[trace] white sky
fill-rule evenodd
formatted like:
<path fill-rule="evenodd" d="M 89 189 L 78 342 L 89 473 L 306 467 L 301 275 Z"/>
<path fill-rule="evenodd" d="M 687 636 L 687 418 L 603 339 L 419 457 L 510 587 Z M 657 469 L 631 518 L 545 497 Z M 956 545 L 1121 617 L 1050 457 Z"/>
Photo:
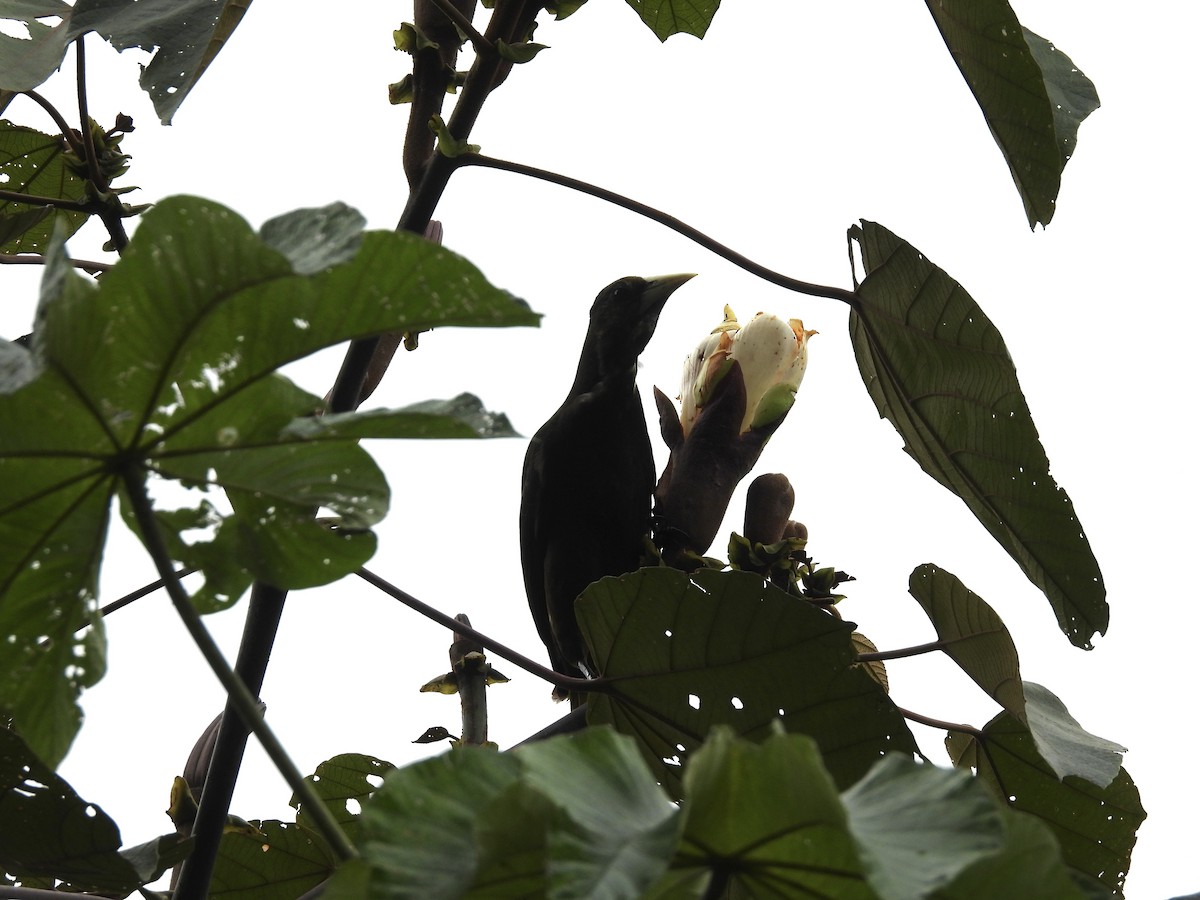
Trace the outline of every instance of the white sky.
<path fill-rule="evenodd" d="M 553 47 L 514 74 L 489 103 L 472 138 L 488 154 L 558 170 L 658 206 L 765 264 L 803 279 L 850 288 L 844 229 L 861 217 L 877 220 L 912 243 L 966 286 L 1005 336 L 1058 481 L 1069 492 L 1106 577 L 1113 624 L 1091 654 L 1074 649 L 1058 630 L 1048 604 L 960 502 L 921 473 L 874 410 L 855 368 L 843 305 L 770 287 L 658 226 L 592 199 L 495 171 L 458 172 L 439 210 L 448 244 L 547 317 L 541 330 L 445 330 L 423 336 L 420 352 L 401 355 L 372 403 L 395 405 L 472 390 L 529 436 L 559 404 L 570 382 L 592 297 L 622 274 L 701 273 L 670 300 L 639 375 L 645 401 L 655 383 L 674 396 L 684 355 L 731 303 L 743 321 L 759 309 L 800 318 L 819 331 L 797 404 L 755 472 L 785 471 L 796 486 L 814 557 L 857 575 L 842 611 L 884 650 L 932 640 L 933 630 L 905 588 L 912 568 L 931 561 L 956 574 L 1004 617 L 1021 653 L 1023 676 L 1055 691 L 1085 728 L 1130 747 L 1126 762 L 1148 810 L 1127 884 L 1127 897 L 1148 900 L 1200 890 L 1191 862 L 1197 797 L 1187 747 L 1196 737 L 1190 652 L 1175 649 L 1200 628 L 1190 569 L 1197 539 L 1190 402 L 1197 291 L 1173 276 L 1197 236 L 1191 215 L 1198 196 L 1189 117 L 1194 6 L 1175 0 L 1128 11 L 1113 4 L 1058 0 L 1015 3 L 1025 25 L 1055 42 L 1096 82 L 1103 105 L 1083 126 L 1049 230 L 1030 233 L 1007 167 L 921 3 L 726 2 L 704 42 L 680 36 L 661 46 L 620 0 L 594 0 L 569 21 L 543 24 L 536 39 Z M 256 225 L 279 212 L 341 200 L 361 209 L 373 228 L 393 228 L 406 194 L 399 158 L 407 107 L 388 107 L 385 87 L 408 71 L 407 58 L 391 49 L 391 30 L 411 15 L 411 5 L 345 0 L 337 5 L 259 1 L 166 130 L 136 86 L 136 61 L 90 39 L 91 114 L 108 125 L 118 111 L 134 115 L 132 203 L 194 193 L 228 204 Z M 457 731 L 457 700 L 415 691 L 447 666 L 448 634 L 353 579 L 291 597 L 264 692 L 271 722 L 304 772 L 338 752 L 367 752 L 403 765 L 430 752 L 409 742 L 432 723 Z M 393 488 L 393 513 L 380 529 L 381 550 L 368 567 L 424 600 L 539 659 L 544 655 L 525 605 L 517 554 L 516 518 L 524 440 L 375 446 Z M 198 734 L 222 705 L 220 689 L 159 594 L 110 619 L 110 676 L 83 698 L 88 719 L 62 771 L 82 795 L 106 808 L 131 844 L 167 829 L 168 790 Z M 944 658 L 918 658 L 889 665 L 894 699 L 929 716 L 985 724 L 996 707 Z M 495 659 L 514 682 L 491 691 L 491 736 L 505 747 L 562 715 L 544 684 Z M 288 818 L 288 790 L 253 746 L 233 810 L 246 818 Z M 115 535 L 103 576 L 106 602 L 154 578 L 150 564 L 126 536 Z M 5 269 L 0 335 L 24 333 L 36 298 L 36 272 Z M 303 365 L 296 377 L 323 395 L 341 362 L 336 350 Z M 233 658 L 245 605 L 207 620 Z M 72 64 L 44 92 L 71 111 Z M 6 115 L 28 125 L 52 127 L 29 102 L 15 101 Z M 97 232 L 85 231 L 70 246 L 81 257 L 100 255 Z M 929 755 L 942 761 L 941 734 L 913 727 Z M 740 491 L 724 534 L 741 521 Z"/>

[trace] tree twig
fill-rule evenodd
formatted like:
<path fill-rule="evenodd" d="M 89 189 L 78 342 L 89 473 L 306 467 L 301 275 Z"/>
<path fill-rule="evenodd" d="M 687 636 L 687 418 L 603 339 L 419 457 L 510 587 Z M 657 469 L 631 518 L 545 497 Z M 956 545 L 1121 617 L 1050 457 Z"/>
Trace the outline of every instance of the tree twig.
<path fill-rule="evenodd" d="M 865 652 L 857 654 L 857 662 L 883 661 L 887 660 L 905 658 L 932 652 L 944 650 L 946 646 L 944 642 L 939 640 L 906 648 L 884 651 Z"/>
<path fill-rule="evenodd" d="M 46 265 L 46 258 L 40 254 L 0 254 L 0 265 Z M 111 263 L 78 259 L 68 259 L 69 264 L 94 275 L 108 271 L 111 267 Z"/>

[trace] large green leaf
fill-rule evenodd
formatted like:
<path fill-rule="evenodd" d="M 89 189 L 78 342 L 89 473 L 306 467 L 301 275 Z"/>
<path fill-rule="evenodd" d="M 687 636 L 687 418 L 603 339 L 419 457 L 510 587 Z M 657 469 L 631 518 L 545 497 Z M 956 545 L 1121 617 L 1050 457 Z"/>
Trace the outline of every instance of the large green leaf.
<path fill-rule="evenodd" d="M 940 0 L 926 3 L 949 50 L 976 99 L 1012 173 L 1031 227 L 1048 224 L 1053 216 L 1063 168 L 1073 151 L 1078 124 L 1100 105 L 1092 82 L 1050 43 L 1023 28 L 1007 0 Z"/>
<path fill-rule="evenodd" d="M 98 807 L 80 798 L 66 782 L 49 770 L 14 732 L 0 727 L 0 871 L 23 877 L 47 877 L 67 881 L 77 889 L 129 892 L 156 879 L 185 855 L 188 845 L 174 834 L 123 851 L 117 825 Z"/>
<path fill-rule="evenodd" d="M 936 900 L 1011 900 L 1016 897 L 1026 900 L 1084 900 L 1084 896 L 1073 880 L 1063 861 L 1057 841 L 1051 829 L 1033 816 L 1004 809 L 1002 819 L 1004 826 L 1004 845 L 1000 851 L 977 861 L 960 874 L 951 884 L 936 891 L 930 896 Z"/>
<path fill-rule="evenodd" d="M 1137 829 L 1145 817 L 1136 787 L 1124 769 L 1119 769 L 1115 778 L 1103 788 L 1073 774 L 1062 779 L 1042 754 L 1030 728 L 1006 710 L 993 719 L 977 734 L 952 733 L 947 739 L 947 748 L 956 765 L 975 767 L 980 778 L 1014 809 L 1033 815 L 1050 827 L 1059 842 L 1065 863 L 1089 880 L 1101 882 L 1114 892 L 1119 892 L 1127 874 Z M 1031 717 L 1038 693 L 1025 684 Z M 1085 751 L 1076 757 L 1086 759 L 1089 754 Z"/>
<path fill-rule="evenodd" d="M 80 201 L 86 198 L 86 182 L 69 166 L 69 152 L 62 138 L 0 120 L 0 182 L 5 190 L 41 198 Z M 0 198 L 0 254 L 44 252 L 57 225 L 67 237 L 78 230 L 88 218 L 85 213 L 42 206 L 34 206 Z"/>
<path fill-rule="evenodd" d="M 119 51 L 133 48 L 156 49 L 151 62 L 143 68 L 139 84 L 149 94 L 162 124 L 169 124 L 179 106 L 227 40 L 250 4 L 248 0 L 78 0 L 70 18 L 68 41 L 91 30 L 97 32 Z"/>
<path fill-rule="evenodd" d="M 68 26 L 65 21 L 52 25 L 39 21 L 46 18 L 69 16 L 70 6 L 61 0 L 0 0 L 0 19 L 18 22 L 28 32 L 28 38 L 21 38 L 5 32 L 0 33 L 0 92 L 29 90 L 37 87 L 57 69 L 62 60 L 68 41 L 66 34 Z M 0 96 L 0 112 L 7 103 Z"/>
<path fill-rule="evenodd" d="M 893 753 L 876 764 L 867 776 L 843 794 L 849 827 L 854 836 L 870 883 L 881 897 L 891 900 L 921 900 L 935 889 L 951 882 L 961 871 L 1004 846 L 1000 810 L 984 788 L 966 774 L 922 764 Z"/>
<path fill-rule="evenodd" d="M 835 782 L 844 787 L 859 779 L 886 751 L 915 752 L 915 743 L 900 714 L 881 686 L 856 664 L 851 637 L 853 626 L 767 583 L 753 573 L 703 571 L 690 576 L 673 569 L 657 568 L 599 581 L 584 592 L 575 609 L 606 689 L 589 697 L 589 722 L 612 725 L 637 738 L 661 782 L 676 796 L 680 789 L 680 765 L 716 725 L 728 725 L 741 735 L 761 741 L 779 720 L 788 731 L 806 733 L 816 739 Z"/>
<path fill-rule="evenodd" d="M 614 898 L 638 896 L 664 872 L 677 843 L 681 822 L 678 808 L 666 799 L 633 743 L 608 729 L 589 729 L 572 739 L 538 742 L 517 750 L 524 769 L 524 782 L 547 798 L 562 814 L 546 840 L 548 893 L 555 897 Z"/>
<path fill-rule="evenodd" d="M 1025 721 L 1025 696 L 1022 689 L 1017 651 L 1007 628 L 989 605 L 965 586 L 958 578 L 932 564 L 925 564 L 914 570 L 910 577 L 909 591 L 922 607 L 934 625 L 942 648 L 972 679 L 1003 707 Z"/>
<path fill-rule="evenodd" d="M 673 872 L 711 873 L 708 878 L 727 878 L 733 896 L 872 898 L 843 806 L 814 741 L 804 736 L 774 732 L 760 744 L 737 739 L 729 729 L 719 727 L 688 760 L 683 777 L 686 822 Z M 710 890 L 704 896 L 724 896 Z"/>
<path fill-rule="evenodd" d="M 635 10 L 646 25 L 662 41 L 675 34 L 684 33 L 703 38 L 720 4 L 720 0 L 625 0 Z"/>
<path fill-rule="evenodd" d="M 1001 335 L 966 290 L 917 250 L 880 225 L 865 221 L 849 230 L 851 238 L 859 243 L 867 276 L 856 292 L 858 302 L 850 315 L 850 332 L 860 372 L 880 415 L 889 419 L 905 440 L 905 448 L 929 475 L 959 496 L 1050 602 L 1061 628 L 1075 645 L 1090 649 L 1092 635 L 1106 631 L 1109 615 L 1101 573 L 1068 496 L 1055 482 Z"/>
<path fill-rule="evenodd" d="M 439 325 L 518 325 L 537 321 L 524 304 L 492 286 L 464 259 L 410 234 L 367 233 L 353 259 L 303 275 L 230 210 L 193 197 L 164 200 L 145 217 L 123 256 L 99 284 L 75 274 L 59 252 L 50 254 L 31 350 L 8 345 L 0 374 L 0 634 L 9 642 L 0 662 L 0 709 L 14 715 L 23 734 L 45 761 L 58 762 L 78 726 L 77 693 L 103 673 L 102 633 L 74 634 L 91 615 L 112 494 L 176 478 L 205 491 L 178 511 L 158 510 L 159 520 L 173 531 L 190 527 L 194 534 L 166 535 L 175 560 L 204 568 L 206 581 L 197 598 L 205 609 L 230 603 L 255 576 L 286 588 L 329 582 L 361 565 L 375 549 L 371 527 L 387 510 L 388 494 L 383 475 L 357 441 L 358 436 L 492 435 L 506 433 L 503 421 L 465 400 L 355 419 L 340 416 L 308 435 L 293 422 L 319 408 L 320 401 L 274 373 L 276 368 L 325 346 L 390 330 L 417 330 Z M 333 524 L 313 517 L 321 506 L 337 514 Z M 221 488 L 234 513 L 222 516 Z"/>

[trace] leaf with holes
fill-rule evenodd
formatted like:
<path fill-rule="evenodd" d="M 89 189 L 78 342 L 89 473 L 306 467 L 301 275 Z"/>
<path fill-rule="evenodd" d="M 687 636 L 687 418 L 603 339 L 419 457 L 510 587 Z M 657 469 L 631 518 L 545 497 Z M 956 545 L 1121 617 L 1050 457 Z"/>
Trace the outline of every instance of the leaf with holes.
<path fill-rule="evenodd" d="M 361 807 L 380 786 L 385 775 L 396 767 L 391 763 L 361 754 L 340 754 L 318 765 L 314 773 L 306 778 L 338 823 L 352 840 L 356 838 L 359 826 Z M 297 809 L 296 823 L 312 831 L 318 830 L 310 822 L 311 814 L 302 806 L 298 795 L 293 795 L 289 804 Z"/>
<path fill-rule="evenodd" d="M 826 766 L 842 788 L 858 780 L 885 751 L 916 752 L 914 741 L 900 713 L 879 684 L 854 660 L 853 626 L 769 584 L 753 573 L 700 571 L 691 577 L 673 569 L 657 568 L 599 581 L 588 588 L 576 603 L 576 612 L 605 687 L 589 696 L 589 723 L 610 725 L 637 738 L 658 777 L 675 797 L 680 791 L 680 765 L 715 726 L 726 725 L 742 736 L 762 741 L 779 720 L 786 730 L 811 735 L 822 749 Z"/>
<path fill-rule="evenodd" d="M 330 877 L 338 864 L 338 859 L 319 835 L 297 824 L 272 820 L 264 821 L 252 820 L 244 829 L 227 829 L 222 836 L 207 897 L 211 900 L 293 900 Z"/>
<path fill-rule="evenodd" d="M 133 848 L 121 849 L 121 838 L 116 824 L 98 807 L 80 798 L 69 784 L 49 770 L 14 732 L 0 727 L 0 871 L 18 876 L 52 878 L 66 881 L 79 890 L 128 893 L 158 877 L 187 854 L 189 843 L 172 834 Z"/>
<path fill-rule="evenodd" d="M 78 0 L 69 19 L 68 41 L 94 30 L 119 51 L 134 48 L 155 51 L 149 64 L 142 67 L 140 85 L 149 95 L 162 124 L 170 124 L 173 115 L 238 25 L 251 0 L 228 0 L 220 4 L 207 0 L 118 0 Z"/>
<path fill-rule="evenodd" d="M 307 430 L 297 422 L 319 409 L 320 401 L 274 372 L 278 367 L 327 346 L 388 331 L 448 326 L 504 326 L 536 323 L 526 304 L 489 285 L 468 261 L 415 236 L 382 231 L 363 234 L 357 253 L 335 265 L 303 275 L 227 208 L 195 198 L 171 198 L 149 211 L 123 256 L 99 284 L 76 274 L 53 247 L 45 276 L 38 322 L 29 350 L 9 345 L 0 372 L 0 630 L 9 647 L 0 659 L 0 703 L 44 761 L 58 763 L 79 724 L 75 696 L 103 673 L 103 636 L 98 629 L 75 636 L 93 614 L 98 573 L 113 493 L 149 488 L 156 497 L 170 480 L 198 489 L 183 497 L 181 510 L 157 509 L 174 560 L 203 568 L 206 581 L 194 599 L 203 610 L 228 606 L 255 577 L 287 589 L 326 583 L 358 568 L 375 550 L 371 528 L 386 512 L 389 494 L 382 473 L 358 442 L 361 437 L 493 436 L 506 433 L 505 421 L 468 400 L 344 418 Z M 322 507 L 335 515 L 314 517 Z"/>
<path fill-rule="evenodd" d="M 1102 787 L 1076 775 L 1060 776 L 1039 750 L 1039 744 L 1048 740 L 1044 729 L 1040 739 L 1021 721 L 1006 710 L 990 721 L 978 735 L 951 733 L 946 740 L 947 749 L 955 765 L 975 767 L 980 778 L 1013 809 L 1032 815 L 1049 826 L 1057 838 L 1066 864 L 1090 880 L 1104 884 L 1111 891 L 1120 891 L 1129 866 L 1137 829 L 1145 817 L 1136 786 L 1123 768 L 1116 767 L 1115 775 Z M 1049 738 L 1057 752 L 1059 765 L 1070 758 L 1081 771 L 1095 773 L 1096 752 L 1103 750 L 1090 740 L 1060 741 L 1051 734 Z M 1030 721 L 1036 721 L 1035 710 L 1048 692 L 1026 682 L 1025 690 Z M 1045 709 L 1048 717 L 1053 711 L 1053 703 Z"/>
<path fill-rule="evenodd" d="M 914 570 L 910 577 L 909 590 L 933 623 L 943 650 L 985 691 L 1003 707 L 1025 721 L 1025 696 L 1022 688 L 1016 647 L 1006 627 L 989 605 L 966 587 L 958 578 L 932 564 L 925 564 Z"/>
<path fill-rule="evenodd" d="M 86 183 L 68 164 L 69 151 L 62 137 L 48 134 L 0 120 L 0 183 L 8 191 L 40 198 L 83 202 L 86 198 Z M 74 234 L 88 218 L 86 213 L 0 198 L 0 253 L 8 254 L 45 252 L 57 225 L 66 237 Z"/>
<path fill-rule="evenodd" d="M 881 416 L 889 420 L 905 440 L 905 449 L 928 474 L 958 496 L 1050 601 L 1062 629 L 1075 645 L 1090 649 L 1092 635 L 1107 630 L 1109 614 L 1101 572 L 1067 494 L 1055 482 L 1002 336 L 964 288 L 909 244 L 878 224 L 865 221 L 850 229 L 850 238 L 859 244 L 867 276 L 856 292 L 857 302 L 850 315 L 850 332 L 861 376 Z"/>

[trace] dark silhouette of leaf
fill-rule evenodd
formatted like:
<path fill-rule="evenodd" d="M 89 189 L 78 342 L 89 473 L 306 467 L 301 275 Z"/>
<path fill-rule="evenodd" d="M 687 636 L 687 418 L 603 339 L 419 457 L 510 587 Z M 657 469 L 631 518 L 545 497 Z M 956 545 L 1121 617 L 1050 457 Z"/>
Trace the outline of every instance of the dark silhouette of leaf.
<path fill-rule="evenodd" d="M 1109 615 L 1101 573 L 1069 498 L 1050 476 L 1048 462 L 1001 335 L 966 290 L 909 244 L 878 224 L 864 221 L 849 232 L 860 245 L 867 276 L 856 292 L 858 301 L 850 316 L 850 333 L 861 375 L 880 415 L 889 419 L 905 440 L 905 449 L 930 476 L 959 496 L 1050 602 L 1063 631 L 1075 645 L 1090 649 L 1092 635 L 1106 631 Z"/>
<path fill-rule="evenodd" d="M 0 873 L 53 878 L 66 881 L 79 890 L 129 892 L 156 879 L 186 854 L 187 844 L 173 834 L 124 851 L 117 825 L 98 807 L 80 798 L 66 782 L 49 769 L 14 732 L 0 727 Z"/>
<path fill-rule="evenodd" d="M 660 567 L 600 581 L 590 586 L 576 603 L 576 612 L 607 689 L 589 698 L 589 723 L 610 724 L 638 739 L 658 777 L 672 794 L 678 796 L 680 765 L 716 725 L 729 725 L 739 734 L 759 741 L 766 737 L 777 720 L 789 731 L 811 735 L 822 749 L 826 765 L 838 785 L 847 786 L 861 777 L 886 751 L 915 752 L 913 737 L 883 688 L 854 661 L 853 626 L 769 584 L 753 573 L 701 571 L 692 576 Z"/>

